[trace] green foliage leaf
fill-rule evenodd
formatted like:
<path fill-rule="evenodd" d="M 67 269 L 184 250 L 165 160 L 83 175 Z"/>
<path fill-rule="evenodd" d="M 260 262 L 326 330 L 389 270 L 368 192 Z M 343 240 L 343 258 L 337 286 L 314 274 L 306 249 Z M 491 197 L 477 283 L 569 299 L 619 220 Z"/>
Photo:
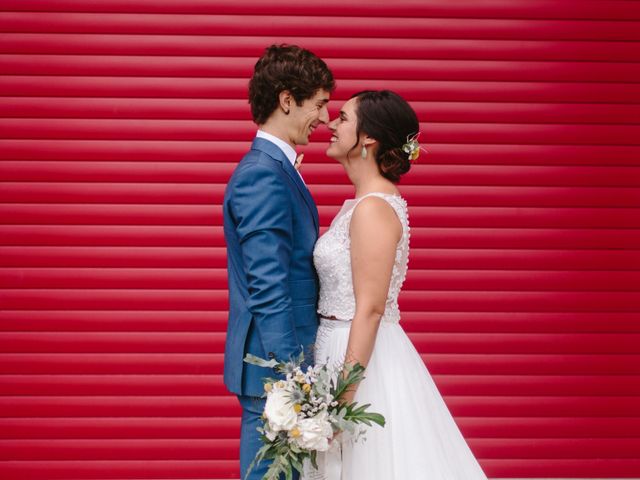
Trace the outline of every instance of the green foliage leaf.
<path fill-rule="evenodd" d="M 270 368 L 274 368 L 279 364 L 275 359 L 267 360 L 261 358 L 251 354 L 247 354 L 243 360 L 244 362 L 261 367 Z"/>

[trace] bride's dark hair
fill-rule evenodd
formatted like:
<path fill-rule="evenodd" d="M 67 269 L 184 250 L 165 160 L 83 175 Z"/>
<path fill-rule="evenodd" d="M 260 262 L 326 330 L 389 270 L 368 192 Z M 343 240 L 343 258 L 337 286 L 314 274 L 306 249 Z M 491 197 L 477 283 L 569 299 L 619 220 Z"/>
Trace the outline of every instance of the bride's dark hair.
<path fill-rule="evenodd" d="M 387 90 L 374 91 L 366 90 L 355 94 L 350 98 L 357 98 L 356 105 L 357 124 L 356 137 L 359 138 L 362 132 L 378 141 L 375 159 L 381 174 L 392 182 L 397 183 L 402 175 L 409 171 L 411 164 L 409 154 L 403 151 L 402 146 L 407 143 L 408 138 L 418 133 L 419 125 L 417 115 L 410 105 L 397 93 Z M 359 146 L 358 139 L 352 150 Z"/>

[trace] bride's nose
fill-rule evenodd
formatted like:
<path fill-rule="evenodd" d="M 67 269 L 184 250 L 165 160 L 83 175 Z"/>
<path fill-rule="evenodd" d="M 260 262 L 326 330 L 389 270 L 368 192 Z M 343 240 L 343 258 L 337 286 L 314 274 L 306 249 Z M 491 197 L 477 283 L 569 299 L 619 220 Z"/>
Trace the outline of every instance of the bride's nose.
<path fill-rule="evenodd" d="M 328 123 L 328 127 L 332 132 L 336 130 L 336 124 L 338 120 L 338 118 L 337 118 L 332 121 Z"/>

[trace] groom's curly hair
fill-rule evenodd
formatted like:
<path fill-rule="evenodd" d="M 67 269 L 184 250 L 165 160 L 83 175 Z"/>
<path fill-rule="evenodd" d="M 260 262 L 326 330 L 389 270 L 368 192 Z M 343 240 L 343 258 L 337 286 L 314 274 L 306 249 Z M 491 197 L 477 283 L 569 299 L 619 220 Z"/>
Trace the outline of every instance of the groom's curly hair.
<path fill-rule="evenodd" d="M 279 94 L 285 90 L 289 91 L 299 107 L 305 99 L 312 98 L 317 91 L 321 89 L 331 92 L 335 89 L 335 82 L 332 73 L 324 61 L 310 51 L 298 46 L 281 44 L 283 45 L 272 45 L 266 48 L 265 52 L 255 65 L 254 73 L 249 83 L 249 101 L 254 122 L 259 125 L 264 124 L 278 106 Z"/>

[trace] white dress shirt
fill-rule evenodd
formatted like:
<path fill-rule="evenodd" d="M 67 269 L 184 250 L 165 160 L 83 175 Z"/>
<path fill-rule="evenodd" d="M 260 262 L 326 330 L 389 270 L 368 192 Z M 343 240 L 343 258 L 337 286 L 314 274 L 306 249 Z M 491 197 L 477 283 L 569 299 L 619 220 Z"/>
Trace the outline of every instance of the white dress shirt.
<path fill-rule="evenodd" d="M 294 168 L 297 156 L 296 151 L 286 142 L 275 136 L 264 131 L 259 129 L 256 134 L 256 137 L 262 138 L 274 144 L 281 149 Z M 299 170 L 297 170 L 298 173 L 304 184 L 304 180 Z"/>

